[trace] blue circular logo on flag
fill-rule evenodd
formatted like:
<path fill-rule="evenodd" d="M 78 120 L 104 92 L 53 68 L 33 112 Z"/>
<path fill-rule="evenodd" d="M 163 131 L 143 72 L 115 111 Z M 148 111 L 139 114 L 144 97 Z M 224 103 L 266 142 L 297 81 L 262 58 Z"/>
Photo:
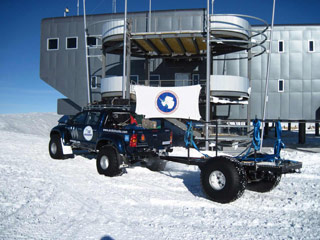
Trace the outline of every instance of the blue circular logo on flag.
<path fill-rule="evenodd" d="M 174 93 L 170 91 L 164 91 L 160 93 L 156 99 L 156 105 L 158 110 L 162 113 L 168 114 L 172 113 L 177 109 L 178 103 L 178 98 L 175 93 Z"/>

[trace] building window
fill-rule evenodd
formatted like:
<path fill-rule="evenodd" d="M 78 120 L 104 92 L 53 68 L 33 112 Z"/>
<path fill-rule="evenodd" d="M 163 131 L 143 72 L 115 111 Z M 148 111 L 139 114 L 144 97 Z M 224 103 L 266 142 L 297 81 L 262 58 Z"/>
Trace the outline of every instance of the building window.
<path fill-rule="evenodd" d="M 77 49 L 78 38 L 76 37 L 68 37 L 70 38 L 66 38 L 66 49 Z"/>
<path fill-rule="evenodd" d="M 314 52 L 315 50 L 314 45 L 314 41 L 313 40 L 309 40 L 308 43 L 308 51 L 310 52 Z"/>
<path fill-rule="evenodd" d="M 278 92 L 284 92 L 284 80 L 283 79 L 279 79 L 278 82 Z"/>
<path fill-rule="evenodd" d="M 50 38 L 52 39 L 47 39 L 47 50 L 58 50 L 59 48 L 59 39 L 57 38 Z"/>
<path fill-rule="evenodd" d="M 153 74 L 155 75 L 150 75 L 150 86 L 160 86 L 160 75 L 156 74 L 158 75 Z"/>
<path fill-rule="evenodd" d="M 130 78 L 130 83 L 134 84 L 138 84 L 139 80 L 139 76 L 137 75 L 131 75 Z"/>
<path fill-rule="evenodd" d="M 193 85 L 201 84 L 200 83 L 200 74 L 192 74 Z"/>
<path fill-rule="evenodd" d="M 280 53 L 284 52 L 284 42 L 285 41 L 281 40 L 279 41 L 278 42 L 278 52 Z"/>
<path fill-rule="evenodd" d="M 96 76 L 92 76 L 91 79 L 91 87 L 92 89 L 96 89 L 98 84 L 98 77 Z"/>
<path fill-rule="evenodd" d="M 87 37 L 87 46 L 91 47 L 95 47 L 98 45 L 97 41 L 98 43 L 97 39 L 98 40 L 96 37 Z"/>

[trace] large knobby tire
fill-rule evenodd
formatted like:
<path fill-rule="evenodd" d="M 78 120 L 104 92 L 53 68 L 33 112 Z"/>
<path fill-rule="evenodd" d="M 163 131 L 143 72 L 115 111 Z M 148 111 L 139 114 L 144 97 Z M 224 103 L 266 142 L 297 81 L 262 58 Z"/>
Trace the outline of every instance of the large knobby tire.
<path fill-rule="evenodd" d="M 262 193 L 268 192 L 272 190 L 276 187 L 277 187 L 281 180 L 281 174 L 274 174 L 270 172 L 266 172 L 263 179 L 259 181 L 247 183 L 247 188 L 248 190 Z"/>
<path fill-rule="evenodd" d="M 115 176 L 120 175 L 121 171 L 119 163 L 119 155 L 116 149 L 111 146 L 106 146 L 101 148 L 98 154 L 96 164 L 97 170 L 99 174 L 111 177 Z"/>
<path fill-rule="evenodd" d="M 201 169 L 201 182 L 204 193 L 206 194 L 208 198 L 216 202 L 223 203 L 229 203 L 237 199 L 242 196 L 246 187 L 247 180 L 245 171 L 239 162 L 239 161 L 233 158 L 224 156 L 220 156 L 212 159 L 204 166 Z"/>
<path fill-rule="evenodd" d="M 63 154 L 63 148 L 62 150 L 61 140 L 59 136 L 57 135 L 53 135 L 50 140 L 49 145 L 49 153 L 51 157 L 51 158 L 56 159 L 63 159 L 65 158 Z"/>

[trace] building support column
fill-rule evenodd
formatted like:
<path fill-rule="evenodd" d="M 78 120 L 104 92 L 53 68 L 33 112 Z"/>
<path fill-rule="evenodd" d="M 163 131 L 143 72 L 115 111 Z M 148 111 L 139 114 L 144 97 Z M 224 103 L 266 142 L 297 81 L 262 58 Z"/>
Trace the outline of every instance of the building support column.
<path fill-rule="evenodd" d="M 289 121 L 288 126 L 288 130 L 290 133 L 291 129 L 291 123 Z"/>
<path fill-rule="evenodd" d="M 301 144 L 305 144 L 306 140 L 306 122 L 304 121 L 299 121 L 299 142 L 297 143 Z"/>
<path fill-rule="evenodd" d="M 265 124 L 264 133 L 265 137 L 267 137 L 269 133 L 269 124 L 267 121 Z"/>
<path fill-rule="evenodd" d="M 206 139 L 205 145 L 205 149 L 209 151 L 209 140 L 208 142 L 209 136 L 209 131 L 210 111 L 210 82 L 211 64 L 211 60 L 210 62 L 211 56 L 210 36 L 210 13 L 209 15 L 210 4 L 209 0 L 207 0 L 206 19 L 206 68 L 206 116 L 205 121 L 206 119 L 205 130 L 205 141 Z"/>
<path fill-rule="evenodd" d="M 126 67 L 126 94 L 125 98 L 130 100 L 130 92 L 131 72 L 131 39 L 130 35 L 128 34 L 129 36 L 127 36 L 127 51 L 126 62 L 127 60 Z M 130 23 L 129 25 L 129 33 L 130 31 Z"/>
<path fill-rule="evenodd" d="M 144 63 L 145 71 L 145 86 L 150 86 L 150 59 L 151 58 L 147 57 L 145 59 L 145 65 Z"/>
<path fill-rule="evenodd" d="M 101 58 L 102 62 L 102 68 L 101 72 L 102 70 L 101 75 L 102 79 L 106 77 L 106 54 L 103 50 L 102 52 L 102 60 Z"/>
<path fill-rule="evenodd" d="M 249 82 L 249 89 L 252 89 L 251 73 L 252 65 L 251 67 L 252 61 L 252 55 L 251 44 L 249 45 L 248 56 L 248 60 L 247 75 Z M 250 93 L 247 106 L 247 128 L 248 126 L 246 133 L 248 135 L 250 135 L 249 127 L 251 122 L 251 93 Z"/>
<path fill-rule="evenodd" d="M 319 122 L 316 122 L 315 125 L 315 136 L 319 136 Z"/>

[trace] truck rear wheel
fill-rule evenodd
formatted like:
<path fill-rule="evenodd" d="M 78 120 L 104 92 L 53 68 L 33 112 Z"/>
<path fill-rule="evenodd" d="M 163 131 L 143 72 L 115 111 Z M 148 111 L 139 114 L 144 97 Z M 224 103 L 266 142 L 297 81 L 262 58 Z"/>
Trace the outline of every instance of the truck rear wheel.
<path fill-rule="evenodd" d="M 265 173 L 265 175 L 263 179 L 259 181 L 247 183 L 247 188 L 248 190 L 263 193 L 268 192 L 272 190 L 276 187 L 277 187 L 281 180 L 281 174 L 275 174 L 268 172 L 269 173 Z"/>
<path fill-rule="evenodd" d="M 107 146 L 102 148 L 101 148 L 98 154 L 96 164 L 97 170 L 99 174 L 111 177 L 119 175 L 121 171 L 119 164 L 119 155 L 116 149 L 111 146 Z"/>
<path fill-rule="evenodd" d="M 51 158 L 56 159 L 64 159 L 63 151 L 61 143 L 61 140 L 59 136 L 57 135 L 53 135 L 50 140 L 49 145 L 49 153 L 51 157 Z"/>
<path fill-rule="evenodd" d="M 204 191 L 208 198 L 216 202 L 223 203 L 228 203 L 234 201 L 243 195 L 246 185 L 246 175 L 244 169 L 236 159 L 224 156 L 220 156 L 213 159 L 201 168 L 201 181 L 202 187 Z"/>

